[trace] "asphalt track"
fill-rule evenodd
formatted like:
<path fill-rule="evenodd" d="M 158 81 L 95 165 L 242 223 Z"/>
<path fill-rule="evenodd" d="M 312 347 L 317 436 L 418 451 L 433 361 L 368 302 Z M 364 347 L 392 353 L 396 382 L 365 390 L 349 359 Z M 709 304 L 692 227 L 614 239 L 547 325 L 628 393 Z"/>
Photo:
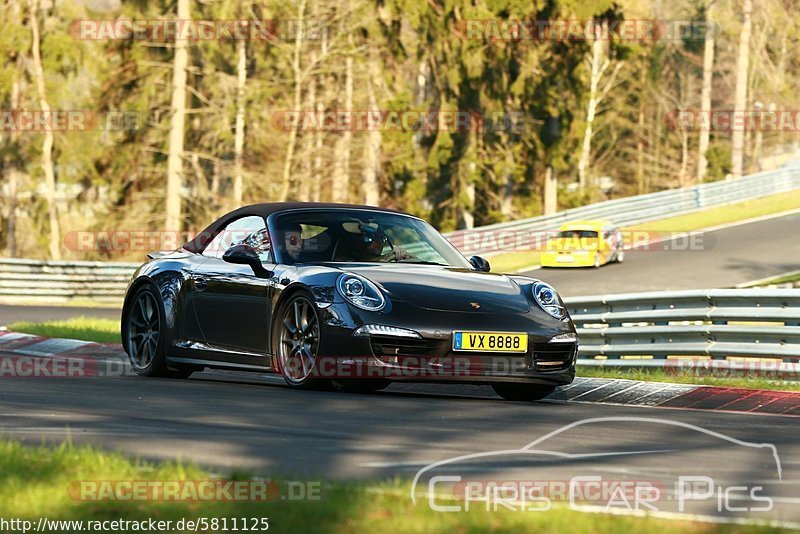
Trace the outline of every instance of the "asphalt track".
<path fill-rule="evenodd" d="M 742 515 L 800 523 L 800 444 L 797 417 L 735 414 L 552 401 L 524 403 L 502 401 L 484 386 L 394 385 L 385 391 L 371 394 L 288 390 L 275 376 L 216 372 L 202 372 L 187 380 L 146 379 L 130 375 L 129 370 L 116 376 L 41 378 L 3 378 L 0 420 L 3 436 L 32 442 L 72 440 L 147 458 L 192 460 L 218 473 L 246 469 L 264 476 L 284 476 L 297 479 L 411 478 L 426 465 L 458 456 L 495 451 L 513 451 L 494 457 L 459 462 L 439 469 L 466 479 L 567 481 L 579 476 L 599 476 L 604 480 L 648 481 L 662 484 L 665 497 L 654 504 L 660 511 L 677 512 L 674 485 L 679 476 L 709 477 L 717 488 L 761 486 L 775 502 L 772 511 Z M 525 454 L 514 450 L 565 426 L 588 418 L 613 418 L 571 428 L 542 442 L 536 448 L 556 452 L 560 456 Z M 719 512 L 715 497 L 689 504 L 687 511 L 712 516 L 730 516 L 730 512 Z M 770 450 L 735 443 L 676 423 L 690 425 L 748 443 L 775 445 L 780 461 L 780 474 Z M 730 506 L 756 506 L 752 500 L 731 498 Z M 649 420 L 624 421 L 630 417 Z"/>
<path fill-rule="evenodd" d="M 800 240 L 796 237 L 800 228 L 800 212 L 699 234 L 692 243 L 685 239 L 667 241 L 651 246 L 652 250 L 636 250 L 628 252 L 623 264 L 609 264 L 599 268 L 551 268 L 534 270 L 525 273 L 550 283 L 564 296 L 690 289 L 725 288 L 800 269 Z M 670 228 L 665 228 L 655 233 L 659 235 L 670 235 Z"/>

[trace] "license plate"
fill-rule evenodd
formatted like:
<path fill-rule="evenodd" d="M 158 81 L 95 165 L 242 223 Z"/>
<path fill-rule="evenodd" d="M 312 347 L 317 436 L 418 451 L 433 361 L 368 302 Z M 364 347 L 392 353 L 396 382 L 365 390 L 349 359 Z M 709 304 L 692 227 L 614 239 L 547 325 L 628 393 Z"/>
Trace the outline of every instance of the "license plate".
<path fill-rule="evenodd" d="M 527 352 L 528 344 L 528 336 L 524 333 L 502 332 L 457 331 L 453 333 L 453 351 L 460 351 L 503 352 L 518 352 L 522 353 Z"/>
<path fill-rule="evenodd" d="M 561 255 L 557 256 L 557 261 L 566 263 L 567 262 L 573 262 L 573 256 L 571 255 Z"/>

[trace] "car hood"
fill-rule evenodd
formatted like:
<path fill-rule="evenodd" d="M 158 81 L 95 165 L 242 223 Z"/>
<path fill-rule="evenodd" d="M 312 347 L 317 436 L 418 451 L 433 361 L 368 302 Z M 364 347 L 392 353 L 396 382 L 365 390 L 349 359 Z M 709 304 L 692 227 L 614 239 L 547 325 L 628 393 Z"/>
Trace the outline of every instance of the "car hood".
<path fill-rule="evenodd" d="M 363 276 L 380 285 L 393 300 L 402 300 L 424 309 L 443 311 L 469 311 L 477 313 L 527 313 L 530 309 L 530 303 L 523 292 L 523 288 L 508 276 L 500 274 L 479 272 L 458 268 L 401 264 L 386 264 L 388 265 L 349 266 L 343 270 Z"/>

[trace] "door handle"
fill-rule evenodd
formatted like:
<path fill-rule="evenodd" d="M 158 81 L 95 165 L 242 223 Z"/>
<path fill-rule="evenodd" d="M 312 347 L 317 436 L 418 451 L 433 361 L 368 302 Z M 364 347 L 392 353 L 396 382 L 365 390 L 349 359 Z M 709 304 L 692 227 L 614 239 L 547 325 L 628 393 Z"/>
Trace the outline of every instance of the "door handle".
<path fill-rule="evenodd" d="M 208 284 L 208 280 L 203 277 L 197 276 L 193 278 L 194 281 L 194 285 L 197 291 L 203 291 L 207 288 Z"/>

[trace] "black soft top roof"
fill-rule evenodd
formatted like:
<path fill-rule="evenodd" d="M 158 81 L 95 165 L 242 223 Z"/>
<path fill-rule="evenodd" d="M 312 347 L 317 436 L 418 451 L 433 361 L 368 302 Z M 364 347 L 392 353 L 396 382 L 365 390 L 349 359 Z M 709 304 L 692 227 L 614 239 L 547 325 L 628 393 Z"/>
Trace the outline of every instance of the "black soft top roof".
<path fill-rule="evenodd" d="M 207 244 L 224 228 L 232 221 L 244 216 L 253 215 L 260 216 L 265 218 L 271 214 L 283 211 L 302 209 L 335 209 L 339 208 L 367 210 L 372 211 L 405 214 L 396 210 L 371 206 L 350 204 L 305 202 L 274 202 L 244 206 L 226 214 L 218 219 L 183 246 L 186 251 L 197 253 L 202 252 Z"/>

